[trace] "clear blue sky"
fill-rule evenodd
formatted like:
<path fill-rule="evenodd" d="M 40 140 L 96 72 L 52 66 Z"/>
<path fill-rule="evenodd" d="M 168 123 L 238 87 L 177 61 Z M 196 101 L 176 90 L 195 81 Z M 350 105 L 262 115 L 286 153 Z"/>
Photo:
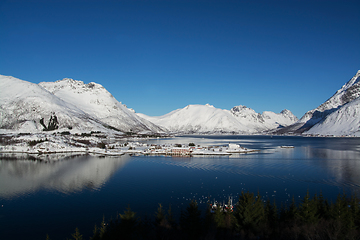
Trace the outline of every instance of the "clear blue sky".
<path fill-rule="evenodd" d="M 279 112 L 286 107 L 299 117 L 328 99 L 360 69 L 360 1 L 303 0 L 231 1 L 198 1 L 194 0 L 138 1 L 45 0 L 41 1 L 25 0 L 0 0 L 0 74 L 9 75 L 32 82 L 55 81 L 67 77 L 88 82 L 100 83 L 113 94 L 116 99 L 139 112 L 152 116 L 162 115 L 190 104 L 211 104 L 218 108 L 229 109 L 238 105 L 244 105 L 258 112 L 269 111 Z"/>

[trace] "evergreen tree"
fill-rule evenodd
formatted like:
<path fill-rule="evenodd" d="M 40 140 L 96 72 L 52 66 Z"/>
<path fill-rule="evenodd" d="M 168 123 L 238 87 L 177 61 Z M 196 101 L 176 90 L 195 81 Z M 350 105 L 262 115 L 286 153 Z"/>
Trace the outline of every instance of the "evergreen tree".
<path fill-rule="evenodd" d="M 163 227 L 166 223 L 166 218 L 165 213 L 162 207 L 162 204 L 159 203 L 159 208 L 158 206 L 157 212 L 155 217 L 155 221 L 157 226 L 163 225 Z"/>
<path fill-rule="evenodd" d="M 217 207 L 213 214 L 213 218 L 217 228 L 225 228 L 225 215 L 221 208 L 219 207 Z"/>
<path fill-rule="evenodd" d="M 359 229 L 360 229 L 360 200 L 356 195 L 352 194 L 350 201 L 350 205 L 352 220 L 354 224 L 354 228 Z"/>
<path fill-rule="evenodd" d="M 329 219 L 330 217 L 329 213 L 330 211 L 330 206 L 327 200 L 325 199 L 324 198 L 322 193 L 321 191 L 318 198 L 315 193 L 314 199 L 317 207 L 318 215 L 318 217 L 321 219 Z"/>
<path fill-rule="evenodd" d="M 95 224 L 93 232 L 93 236 L 89 239 L 92 240 L 100 240 L 101 238 L 100 237 L 100 233 L 98 228 L 96 224 Z"/>
<path fill-rule="evenodd" d="M 101 239 L 103 239 L 106 234 L 107 230 L 107 223 L 105 221 L 105 217 L 104 215 L 101 223 L 100 233 L 99 231 L 100 240 Z"/>
<path fill-rule="evenodd" d="M 271 204 L 269 198 L 266 203 L 265 210 L 265 214 L 267 222 L 267 225 L 271 228 L 275 228 L 277 225 L 279 220 L 278 211 L 276 204 L 275 199 L 273 205 Z"/>
<path fill-rule="evenodd" d="M 160 239 L 166 236 L 168 231 L 169 226 L 166 219 L 165 213 L 163 209 L 161 204 L 160 203 L 155 216 L 155 220 L 156 234 L 158 239 Z"/>
<path fill-rule="evenodd" d="M 261 197 L 259 193 L 256 198 L 253 193 L 246 193 L 242 192 L 239 198 L 239 200 L 236 206 L 236 210 L 235 215 L 237 221 L 236 225 L 238 230 L 244 230 L 249 233 L 254 233 L 259 232 L 260 228 L 263 223 L 264 219 L 264 207 L 261 201 Z"/>
<path fill-rule="evenodd" d="M 186 236 L 193 239 L 198 239 L 201 233 L 202 227 L 201 212 L 198 208 L 198 203 L 194 200 L 192 200 L 189 204 L 189 205 L 186 209 L 186 211 L 181 211 L 180 222 L 180 226 L 184 233 L 188 235 Z"/>
<path fill-rule="evenodd" d="M 285 216 L 286 220 L 287 221 L 293 221 L 297 220 L 298 210 L 297 206 L 296 205 L 294 196 L 293 195 L 291 203 L 289 207 L 286 211 L 286 218 Z"/>
<path fill-rule="evenodd" d="M 300 219 L 303 223 L 315 223 L 318 221 L 317 202 L 316 200 L 310 200 L 309 190 L 307 193 L 302 201 L 300 205 L 298 214 Z"/>
<path fill-rule="evenodd" d="M 137 231 L 138 229 L 138 220 L 136 217 L 136 213 L 131 210 L 130 206 L 128 206 L 124 212 L 123 214 L 119 214 L 120 220 L 115 222 L 111 221 L 110 222 L 108 226 L 104 235 L 107 237 L 102 237 L 102 239 L 134 239 L 138 236 L 139 232 Z"/>
<path fill-rule="evenodd" d="M 335 203 L 331 205 L 331 214 L 333 218 L 340 221 L 340 222 L 344 222 L 347 217 L 348 213 L 349 215 L 348 203 L 346 199 L 346 195 L 344 194 L 342 195 L 338 194 L 337 199 Z"/>
<path fill-rule="evenodd" d="M 81 234 L 80 233 L 78 227 L 77 229 L 76 227 L 75 232 L 76 233 L 72 234 L 73 239 L 76 240 L 82 240 L 83 239 Z"/>
<path fill-rule="evenodd" d="M 132 229 L 136 226 L 137 222 L 136 213 L 131 210 L 130 206 L 128 206 L 124 212 L 124 214 L 120 214 L 121 224 L 128 229 Z"/>
<path fill-rule="evenodd" d="M 168 221 L 171 227 L 174 228 L 176 227 L 176 221 L 173 215 L 172 208 L 171 209 L 171 205 L 170 203 L 169 208 L 167 212 L 167 215 Z"/>
<path fill-rule="evenodd" d="M 331 213 L 336 222 L 340 227 L 341 234 L 345 236 L 346 235 L 350 235 L 355 228 L 356 228 L 353 213 L 351 207 L 351 201 L 349 202 L 346 197 L 346 193 L 341 195 L 339 194 L 335 203 L 336 204 L 332 204 L 331 209 Z M 356 206 L 354 206 L 354 211 L 356 208 Z"/>
<path fill-rule="evenodd" d="M 216 228 L 212 225 L 214 225 L 212 209 L 212 206 L 208 200 L 206 211 L 205 213 L 204 224 L 204 230 L 208 232 L 212 229 Z"/>

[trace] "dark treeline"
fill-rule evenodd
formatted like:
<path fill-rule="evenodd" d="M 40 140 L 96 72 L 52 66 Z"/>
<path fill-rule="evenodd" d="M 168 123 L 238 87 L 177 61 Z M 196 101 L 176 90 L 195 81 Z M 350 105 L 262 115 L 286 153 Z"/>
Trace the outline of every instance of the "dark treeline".
<path fill-rule="evenodd" d="M 141 239 L 159 239 L 163 240 L 170 239 L 230 239 L 312 239 L 360 239 L 360 213 L 359 198 L 355 195 L 348 197 L 344 194 L 339 194 L 335 202 L 328 202 L 321 194 L 310 197 L 308 192 L 301 202 L 297 205 L 293 197 L 290 206 L 282 205 L 278 207 L 275 202 L 264 201 L 260 195 L 247 192 L 242 192 L 235 206 L 235 211 L 224 211 L 218 207 L 216 211 L 211 211 L 210 203 L 204 215 L 199 209 L 196 201 L 191 201 L 185 210 L 181 211 L 180 217 L 177 222 L 172 215 L 171 207 L 166 211 L 160 203 L 153 219 L 140 218 L 128 207 L 123 214 L 119 214 L 116 218 L 109 221 L 103 220 L 100 226 L 95 226 L 90 240 Z M 84 239 L 77 228 L 71 239 Z"/>

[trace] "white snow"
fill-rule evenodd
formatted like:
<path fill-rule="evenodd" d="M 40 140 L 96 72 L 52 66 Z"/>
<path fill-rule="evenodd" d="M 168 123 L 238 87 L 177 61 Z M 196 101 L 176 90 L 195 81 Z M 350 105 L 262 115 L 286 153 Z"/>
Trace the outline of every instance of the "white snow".
<path fill-rule="evenodd" d="M 299 120 L 290 111 L 285 109 L 280 113 L 265 111 L 261 114 L 256 112 L 252 109 L 242 105 L 236 106 L 229 110 L 217 108 L 210 104 L 202 105 L 189 105 L 184 108 L 175 110 L 163 116 L 151 117 L 134 111 L 115 99 L 102 85 L 92 82 L 87 84 L 83 82 L 67 78 L 54 82 L 44 82 L 36 84 L 25 81 L 9 76 L 0 75 L 0 134 L 15 133 L 43 133 L 44 126 L 48 126 L 52 118 L 58 120 L 56 132 L 87 133 L 91 131 L 95 132 L 99 131 L 108 134 L 123 134 L 124 132 L 141 133 L 210 134 L 254 134 L 265 133 L 275 129 L 279 129 L 288 126 L 293 131 L 305 125 L 309 130 L 304 134 L 325 135 L 359 135 L 359 123 L 360 69 L 353 78 L 349 81 L 330 98 L 317 108 L 309 111 Z M 64 143 L 56 142 L 54 147 L 49 143 L 41 148 L 58 149 Z"/>
<path fill-rule="evenodd" d="M 106 129 L 101 122 L 87 114 L 83 111 L 72 104 L 64 101 L 49 92 L 40 86 L 36 84 L 28 82 L 12 77 L 0 75 L 0 87 L 1 91 L 0 98 L 0 132 L 5 133 L 9 131 L 14 132 L 28 132 L 33 133 L 42 131 L 44 127 L 40 124 L 40 120 L 43 119 L 46 126 L 51 118 L 55 113 L 59 121 L 59 127 L 58 131 L 68 131 L 71 129 L 74 131 L 99 130 L 106 131 Z"/>
<path fill-rule="evenodd" d="M 289 110 L 285 109 L 280 113 L 276 113 L 269 111 L 265 111 L 261 114 L 256 112 L 252 109 L 245 106 L 240 105 L 240 106 L 233 107 L 230 111 L 236 117 L 238 121 L 247 126 L 254 129 L 258 132 L 266 131 L 290 125 L 294 123 L 298 120 L 296 116 L 292 114 Z"/>
<path fill-rule="evenodd" d="M 67 78 L 54 82 L 42 82 L 38 84 L 43 87 L 64 101 L 74 104 L 88 114 L 115 128 L 125 132 L 131 131 L 136 132 L 146 131 L 151 132 L 164 132 L 160 128 L 136 115 L 132 109 L 130 110 L 123 104 L 119 102 L 101 85 L 93 82 L 86 84 L 84 82 Z"/>
<path fill-rule="evenodd" d="M 305 113 L 303 117 L 299 121 L 299 123 L 316 124 L 329 114 L 345 104 L 352 101 L 360 96 L 360 69 L 349 81 L 330 98 L 318 107 Z"/>
<path fill-rule="evenodd" d="M 355 136 L 360 137 L 360 96 L 358 98 L 346 104 L 334 112 L 328 115 L 324 120 L 317 124 L 304 134 L 322 135 L 325 136 L 327 135 L 342 136 Z"/>
<path fill-rule="evenodd" d="M 263 115 L 257 113 L 251 109 L 241 105 L 228 110 L 216 108 L 211 105 L 207 104 L 205 105 L 189 105 L 182 109 L 175 110 L 165 115 L 157 117 L 151 117 L 139 113 L 138 115 L 158 125 L 167 129 L 173 133 L 197 133 L 202 134 L 228 133 L 249 134 L 256 133 L 279 127 L 281 125 L 285 126 L 295 122 L 297 119 L 291 112 L 287 110 L 282 113 L 278 114 L 270 112 L 264 112 Z"/>
<path fill-rule="evenodd" d="M 318 107 L 305 113 L 303 117 L 297 122 L 289 127 L 288 131 L 294 132 L 299 131 L 305 134 L 318 135 L 350 136 L 359 136 L 359 121 L 360 117 L 359 110 L 360 84 L 360 70 L 330 98 Z"/>

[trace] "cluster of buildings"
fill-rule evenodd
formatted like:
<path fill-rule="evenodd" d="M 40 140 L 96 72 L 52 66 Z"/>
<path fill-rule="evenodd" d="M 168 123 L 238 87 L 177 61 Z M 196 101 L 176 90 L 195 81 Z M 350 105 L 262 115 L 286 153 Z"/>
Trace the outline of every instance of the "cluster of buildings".
<path fill-rule="evenodd" d="M 197 146 L 179 146 L 179 144 L 175 144 L 177 145 L 152 145 L 143 152 L 145 154 L 150 154 L 156 155 L 154 154 L 177 155 L 229 155 L 232 153 L 241 153 L 252 152 L 256 150 L 252 150 L 244 148 L 237 144 L 228 144 L 228 146 L 219 146 L 203 147 L 199 145 Z"/>

